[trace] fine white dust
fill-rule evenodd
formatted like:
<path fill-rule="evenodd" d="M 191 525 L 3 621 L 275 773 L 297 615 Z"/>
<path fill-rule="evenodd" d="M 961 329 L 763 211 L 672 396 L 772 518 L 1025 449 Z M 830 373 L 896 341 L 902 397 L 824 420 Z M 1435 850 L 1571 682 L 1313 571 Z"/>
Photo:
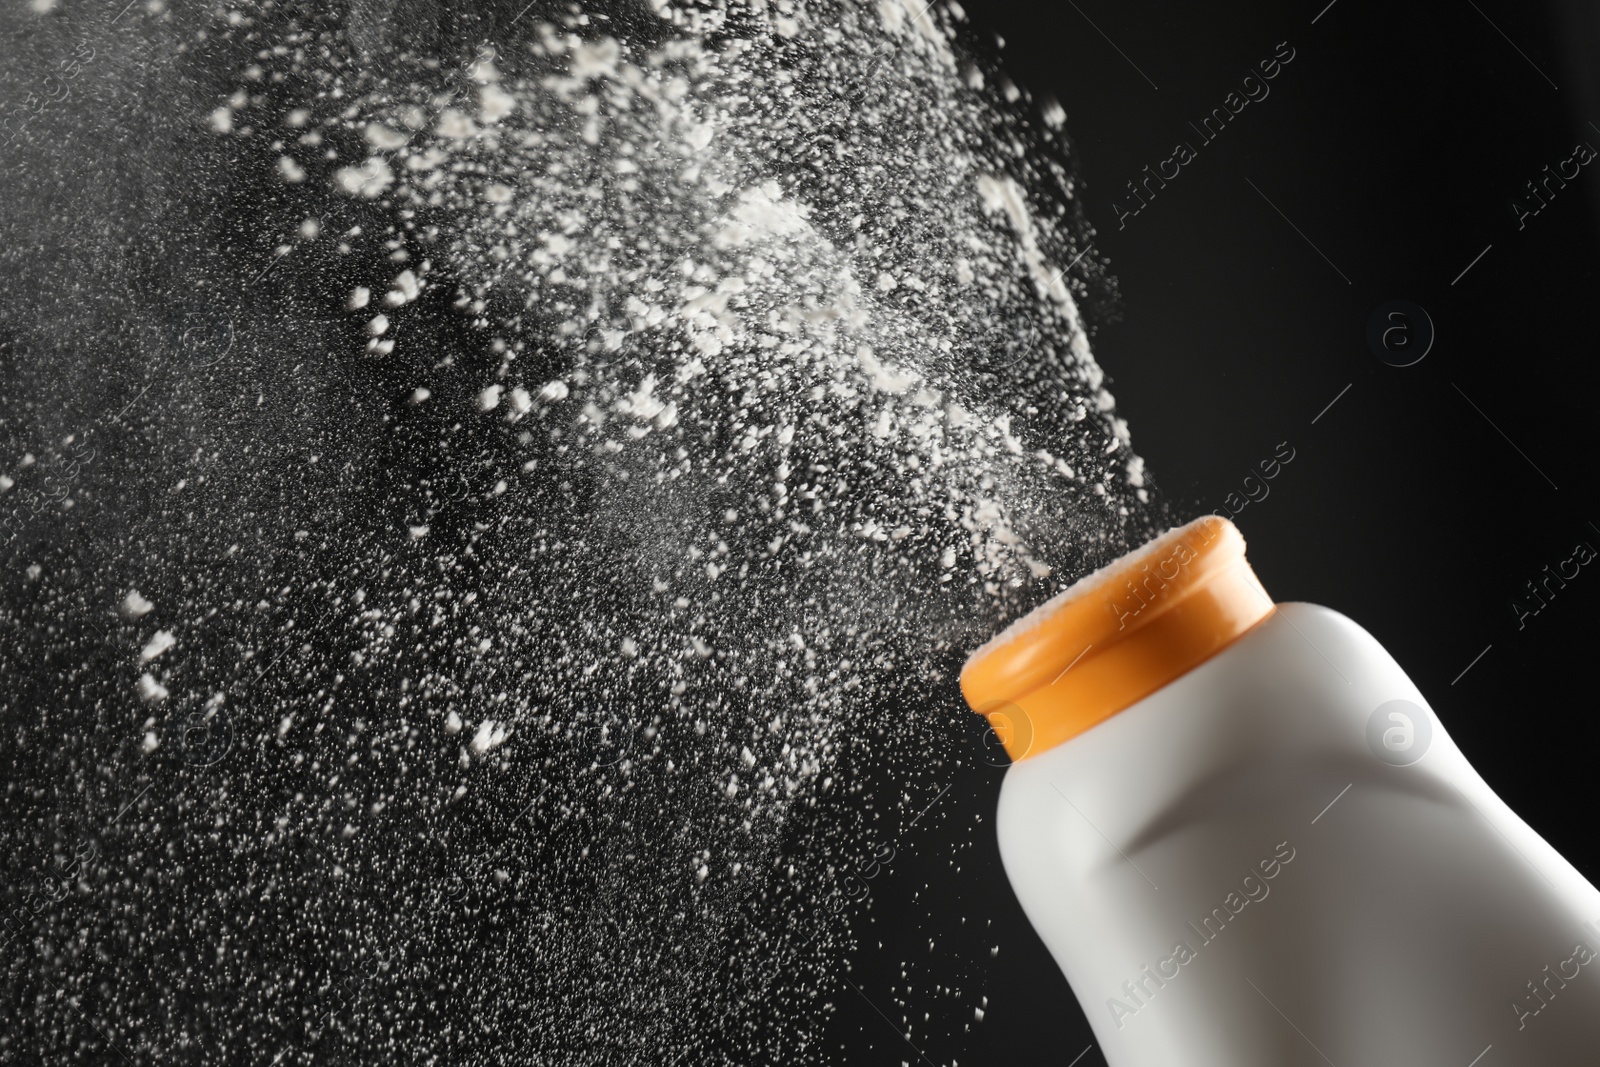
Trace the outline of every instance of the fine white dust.
<path fill-rule="evenodd" d="M 953 680 L 963 652 L 1053 591 L 1147 535 L 1157 510 L 1088 340 L 1084 309 L 1109 289 L 1081 213 L 1061 107 L 1010 84 L 952 2 L 796 3 L 780 0 L 571 4 L 135 4 L 118 17 L 65 0 L 5 16 L 28 78 L 80 48 L 77 92 L 31 120 L 6 185 L 3 273 L 19 294 L 4 322 L 5 623 L 28 638 L 6 643 L 7 999 L 20 1019 L 0 1040 L 0 1054 L 150 1063 L 822 1063 L 836 1058 L 828 1028 L 875 900 L 857 901 L 846 882 L 888 826 L 902 826 L 975 751 Z M 981 1024 L 983 958 L 905 978 L 895 1009 L 919 1046 L 935 1000 Z M 966 841 L 991 830 L 941 813 L 927 821 Z"/>

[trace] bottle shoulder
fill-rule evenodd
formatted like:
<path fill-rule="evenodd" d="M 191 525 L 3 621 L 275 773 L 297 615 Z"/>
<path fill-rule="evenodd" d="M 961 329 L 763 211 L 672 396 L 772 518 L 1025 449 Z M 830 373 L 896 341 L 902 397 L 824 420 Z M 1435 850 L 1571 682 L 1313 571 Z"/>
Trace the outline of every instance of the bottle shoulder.
<path fill-rule="evenodd" d="M 1310 603 L 1286 603 L 1250 632 L 1199 666 L 1077 737 L 1016 763 L 1008 771 L 1002 791 L 1002 811 L 1010 794 L 1037 794 L 1063 779 L 1106 794 L 1126 792 L 1130 775 L 1144 781 L 1138 792 L 1147 802 L 1164 793 L 1170 798 L 1200 780 L 1230 781 L 1254 768 L 1356 763 L 1372 759 L 1366 735 L 1368 717 L 1383 702 L 1402 699 L 1416 705 L 1432 725 L 1437 721 L 1414 683 L 1368 631 L 1340 612 Z M 1433 740 L 1449 747 L 1441 726 Z"/>

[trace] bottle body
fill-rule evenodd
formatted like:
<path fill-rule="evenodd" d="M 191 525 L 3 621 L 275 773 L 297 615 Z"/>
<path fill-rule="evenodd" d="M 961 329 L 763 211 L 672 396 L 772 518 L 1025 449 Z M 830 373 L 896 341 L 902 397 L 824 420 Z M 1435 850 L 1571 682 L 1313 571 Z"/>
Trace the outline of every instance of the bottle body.
<path fill-rule="evenodd" d="M 1015 763 L 1006 774 L 997 822 L 1002 859 L 1023 909 L 1073 986 L 1111 1067 L 1294 1067 L 1300 1065 L 1532 1064 L 1573 1067 L 1600 1062 L 1600 893 L 1496 797 L 1466 761 L 1399 666 L 1363 629 L 1334 611 L 1290 603 L 1197 667 L 1076 737 Z"/>

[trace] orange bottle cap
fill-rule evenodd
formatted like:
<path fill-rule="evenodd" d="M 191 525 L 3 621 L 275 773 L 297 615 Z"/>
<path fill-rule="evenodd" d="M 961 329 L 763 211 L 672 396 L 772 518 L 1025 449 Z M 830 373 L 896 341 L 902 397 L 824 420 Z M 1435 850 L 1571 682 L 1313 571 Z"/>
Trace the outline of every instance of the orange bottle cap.
<path fill-rule="evenodd" d="M 967 704 L 986 717 L 1014 762 L 1050 749 L 1128 707 L 1209 659 L 1272 613 L 1274 604 L 1245 560 L 1243 536 L 1227 518 L 1210 515 L 1170 531 L 1076 583 L 996 636 L 970 656 L 959 679 Z"/>

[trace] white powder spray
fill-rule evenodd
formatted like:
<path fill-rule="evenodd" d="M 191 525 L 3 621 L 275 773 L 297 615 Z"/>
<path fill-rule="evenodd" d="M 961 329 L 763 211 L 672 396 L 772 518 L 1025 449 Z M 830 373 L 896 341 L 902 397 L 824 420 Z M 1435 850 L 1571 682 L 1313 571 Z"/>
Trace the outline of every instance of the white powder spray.
<path fill-rule="evenodd" d="M 44 679 L 20 693 L 100 717 L 104 739 L 64 771 L 101 820 L 19 839 L 41 869 L 80 832 L 94 839 L 100 881 L 81 909 L 39 912 L 28 936 L 72 948 L 7 983 L 66 987 L 80 1014 L 32 1000 L 60 1051 L 91 1047 L 102 1032 L 152 1061 L 228 1050 L 226 1062 L 826 1063 L 823 1034 L 857 935 L 839 881 L 870 823 L 927 783 L 960 734 L 952 666 L 1000 623 L 1149 532 L 1144 474 L 1089 348 L 1079 304 L 1093 266 L 1053 104 L 1037 110 L 968 56 L 955 3 L 654 2 L 452 13 L 426 5 L 243 5 L 230 12 L 138 7 L 124 30 L 174 45 L 180 68 L 206 74 L 168 122 L 214 194 L 168 224 L 214 256 L 173 252 L 149 300 L 179 304 L 204 289 L 229 313 L 228 351 L 195 371 L 180 343 L 145 349 L 157 393 L 107 431 L 106 498 L 128 497 L 115 533 L 71 526 L 88 547 L 13 613 L 24 627 L 94 602 L 126 667 L 90 658 L 70 697 Z M 51 764 L 12 779 L 47 813 Z M 68 744 L 65 711 L 30 726 L 35 744 Z M 212 352 L 222 333 L 209 324 L 180 335 Z M 868 785 L 888 769 L 902 788 L 875 801 Z"/>

